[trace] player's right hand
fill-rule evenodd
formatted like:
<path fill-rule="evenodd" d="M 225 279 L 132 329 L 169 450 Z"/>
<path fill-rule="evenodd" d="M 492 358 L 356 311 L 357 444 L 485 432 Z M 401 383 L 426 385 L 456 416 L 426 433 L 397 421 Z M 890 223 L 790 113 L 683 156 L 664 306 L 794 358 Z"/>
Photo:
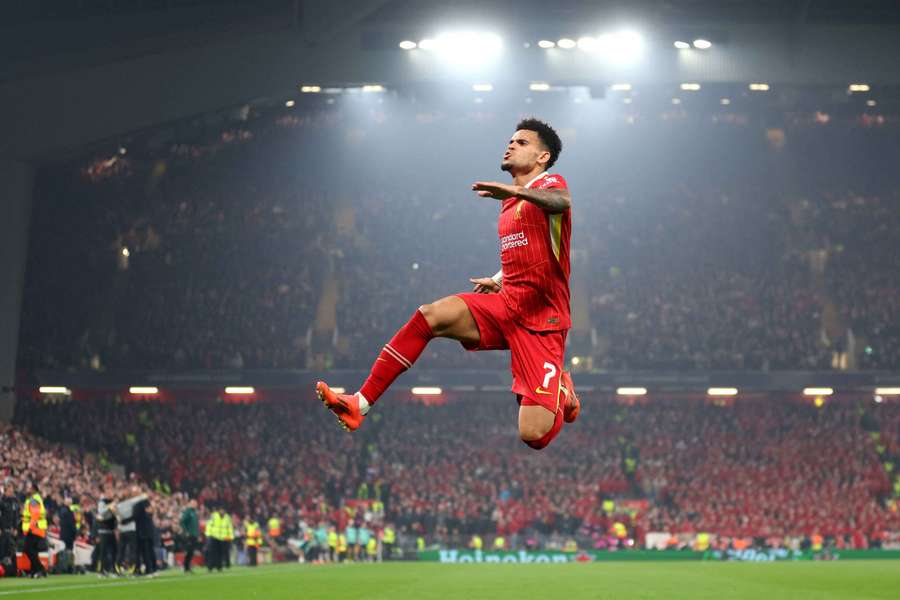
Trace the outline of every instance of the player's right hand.
<path fill-rule="evenodd" d="M 486 277 L 484 278 L 470 278 L 470 280 L 474 285 L 473 291 L 476 293 L 482 293 L 486 294 L 491 293 L 498 293 L 502 287 L 494 281 L 491 277 Z"/>

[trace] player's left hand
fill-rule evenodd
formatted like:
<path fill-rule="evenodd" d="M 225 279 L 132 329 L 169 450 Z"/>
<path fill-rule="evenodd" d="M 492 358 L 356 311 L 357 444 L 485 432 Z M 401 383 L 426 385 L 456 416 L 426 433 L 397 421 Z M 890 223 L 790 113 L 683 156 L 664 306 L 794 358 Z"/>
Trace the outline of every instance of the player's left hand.
<path fill-rule="evenodd" d="M 499 200 L 504 200 L 513 196 L 517 195 L 519 190 L 518 186 L 496 182 L 475 182 L 471 188 L 477 192 L 479 196 L 491 198 Z"/>

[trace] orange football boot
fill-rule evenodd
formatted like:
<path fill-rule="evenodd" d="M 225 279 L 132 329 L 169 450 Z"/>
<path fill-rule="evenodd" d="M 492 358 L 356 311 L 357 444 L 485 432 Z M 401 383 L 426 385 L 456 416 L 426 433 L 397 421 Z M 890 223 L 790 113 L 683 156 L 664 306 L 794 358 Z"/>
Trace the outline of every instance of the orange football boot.
<path fill-rule="evenodd" d="M 566 397 L 563 416 L 566 423 L 571 423 L 575 421 L 580 413 L 580 402 L 575 391 L 574 384 L 572 380 L 570 372 L 564 370 L 561 376 L 560 386 Z"/>
<path fill-rule="evenodd" d="M 328 409 L 335 414 L 340 424 L 346 431 L 351 432 L 359 428 L 364 418 L 360 408 L 360 400 L 357 394 L 337 394 L 330 389 L 326 383 L 322 381 L 318 381 L 316 385 L 316 392 L 319 398 Z"/>

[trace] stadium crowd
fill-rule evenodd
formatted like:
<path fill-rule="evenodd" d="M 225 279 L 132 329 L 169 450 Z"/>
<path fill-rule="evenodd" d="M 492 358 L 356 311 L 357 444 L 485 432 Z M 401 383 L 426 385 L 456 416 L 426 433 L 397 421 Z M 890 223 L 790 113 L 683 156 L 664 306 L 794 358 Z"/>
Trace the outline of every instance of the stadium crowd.
<path fill-rule="evenodd" d="M 753 370 L 816 369 L 829 368 L 828 355 L 820 340 L 822 294 L 812 288 L 808 266 L 800 262 L 787 242 L 786 209 L 777 197 L 729 194 L 720 189 L 706 190 L 683 188 L 652 194 L 627 191 L 589 207 L 592 221 L 605 224 L 599 234 L 589 238 L 593 288 L 591 302 L 592 326 L 608 339 L 609 348 L 594 365 L 610 369 L 710 369 Z"/>
<path fill-rule="evenodd" d="M 97 454 L 84 453 L 69 446 L 51 442 L 9 425 L 0 425 L 0 456 L 4 457 L 0 470 L 0 495 L 3 526 L 0 536 L 0 565 L 6 573 L 14 575 L 16 571 L 14 558 L 15 540 L 24 536 L 21 519 L 26 501 L 36 493 L 40 496 L 47 523 L 44 531 L 60 541 L 68 560 L 58 562 L 60 572 L 74 572 L 73 548 L 76 541 L 94 544 L 98 543 L 98 507 L 103 501 L 122 500 L 145 493 L 152 510 L 154 524 L 145 534 L 160 546 L 176 532 L 179 516 L 188 496 L 179 492 L 172 493 L 147 484 L 133 476 L 127 480 L 112 473 L 104 450 Z M 118 557 L 123 565 L 134 566 L 134 561 L 124 553 Z"/>
<path fill-rule="evenodd" d="M 111 457 L 148 478 L 162 480 L 207 504 L 220 504 L 240 514 L 278 514 L 288 523 L 314 527 L 324 520 L 341 530 L 354 518 L 344 511 L 354 502 L 375 500 L 383 505 L 384 522 L 394 523 L 401 535 L 446 543 L 475 534 L 509 536 L 514 543 L 544 535 L 544 539 L 576 538 L 604 545 L 611 525 L 622 521 L 632 538 L 642 543 L 647 532 L 707 532 L 726 537 L 853 536 L 877 544 L 885 532 L 900 528 L 889 471 L 885 471 L 870 430 L 885 429 L 889 456 L 896 453 L 897 402 L 877 406 L 849 400 L 833 401 L 818 409 L 809 402 L 775 397 L 740 400 L 729 407 L 688 399 L 660 399 L 633 405 L 589 397 L 589 410 L 547 450 L 537 454 L 517 442 L 514 405 L 506 395 L 453 398 L 431 407 L 393 393 L 381 401 L 358 435 L 347 436 L 307 400 L 228 404 L 205 400 L 119 403 L 111 399 L 31 404 L 18 412 L 17 422 L 40 436 L 92 450 L 107 449 Z M 607 499 L 637 499 L 647 503 L 637 511 L 604 507 Z"/>
<path fill-rule="evenodd" d="M 108 170 L 69 164 L 51 169 L 40 178 L 20 344 L 23 368 L 242 368 L 369 367 L 378 348 L 419 304 L 469 288 L 468 278 L 493 274 L 498 267 L 495 204 L 469 194 L 466 181 L 424 186 L 418 170 L 405 177 L 363 165 L 370 138 L 391 117 L 376 110 L 364 124 L 338 111 L 246 120 L 205 139 L 120 156 Z M 824 133 L 793 152 L 750 144 L 752 133 L 734 132 L 724 141 L 710 128 L 710 145 L 746 142 L 752 147 L 714 173 L 702 172 L 704 161 L 682 159 L 668 172 L 666 162 L 597 189 L 570 175 L 576 198 L 573 258 L 578 302 L 586 302 L 590 344 L 580 344 L 577 352 L 592 356 L 595 369 L 821 369 L 836 365 L 881 370 L 900 363 L 900 301 L 893 271 L 900 255 L 896 234 L 899 198 L 888 177 L 876 189 L 868 189 L 862 166 L 826 152 L 846 142 L 844 133 Z M 422 366 L 503 368 L 503 356 L 465 354 L 455 345 L 436 341 L 423 356 Z M 593 167 L 587 156 L 565 153 L 559 171 L 566 174 Z M 778 165 L 808 156 L 809 165 L 796 171 L 801 183 L 776 176 Z M 407 135 L 437 135 L 434 124 L 415 123 Z M 345 161 L 360 169 L 352 178 L 333 166 Z M 849 351 L 856 360 L 841 364 L 833 355 Z M 425 158 L 403 153 L 396 159 L 408 162 Z M 328 280 L 337 283 L 334 295 L 325 295 Z M 888 145 L 878 151 L 888 156 L 897 149 Z M 326 333 L 314 336 L 317 322 Z M 769 180 L 754 174 L 773 172 Z"/>
<path fill-rule="evenodd" d="M 99 453 L 77 451 L 71 443 L 58 444 L 33 435 L 20 427 L 0 425 L 0 453 L 5 459 L 0 475 L 0 577 L 21 574 L 44 576 L 48 569 L 54 574 L 95 572 L 100 576 L 151 576 L 159 570 L 177 566 L 187 571 L 198 563 L 191 558 L 202 556 L 209 570 L 240 564 L 256 566 L 257 554 L 265 544 L 268 560 L 297 560 L 329 561 L 390 559 L 397 538 L 393 529 L 384 519 L 383 509 L 372 503 L 351 501 L 339 510 L 325 511 L 323 503 L 308 512 L 290 509 L 294 499 L 270 496 L 271 502 L 254 506 L 237 502 L 233 496 L 221 493 L 222 485 L 205 488 L 201 503 L 155 479 L 146 483 L 134 472 L 127 479 L 116 474 L 117 465 L 108 460 L 105 446 Z M 36 552 L 47 553 L 46 565 L 36 566 L 44 561 L 31 560 L 27 539 L 33 533 L 40 537 Z M 36 519 L 31 519 L 30 505 L 36 498 Z M 16 557 L 17 551 L 30 559 L 23 565 Z M 224 482 L 241 481 L 230 472 Z M 123 449 L 112 444 L 109 449 L 116 455 Z M 275 488 L 264 482 L 259 485 L 269 491 Z M 203 485 L 210 484 L 210 478 L 203 476 Z"/>

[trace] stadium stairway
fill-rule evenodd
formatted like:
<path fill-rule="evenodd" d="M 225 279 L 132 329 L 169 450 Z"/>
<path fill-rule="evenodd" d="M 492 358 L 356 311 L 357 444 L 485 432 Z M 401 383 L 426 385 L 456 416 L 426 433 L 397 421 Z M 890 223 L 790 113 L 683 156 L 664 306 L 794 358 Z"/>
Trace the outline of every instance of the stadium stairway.
<path fill-rule="evenodd" d="M 889 509 L 895 512 L 900 509 L 900 473 L 895 462 L 895 457 L 889 451 L 887 443 L 883 436 L 885 432 L 882 425 L 872 411 L 860 408 L 861 417 L 860 421 L 862 427 L 868 434 L 879 461 L 892 487 L 882 496 L 882 500 Z"/>
<path fill-rule="evenodd" d="M 339 286 L 337 278 L 333 273 L 328 273 L 323 282 L 310 337 L 310 350 L 308 354 L 309 368 L 321 367 L 328 362 L 333 347 L 337 338 L 337 304 L 339 296 Z"/>

